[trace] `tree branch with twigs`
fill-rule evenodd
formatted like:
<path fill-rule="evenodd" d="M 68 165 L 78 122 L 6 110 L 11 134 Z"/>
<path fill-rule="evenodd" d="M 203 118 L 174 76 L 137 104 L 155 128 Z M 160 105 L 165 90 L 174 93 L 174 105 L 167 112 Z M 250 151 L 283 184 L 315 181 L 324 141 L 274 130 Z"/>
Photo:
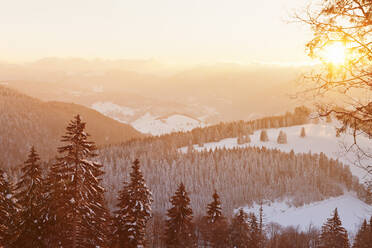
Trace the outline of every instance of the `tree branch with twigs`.
<path fill-rule="evenodd" d="M 303 96 L 311 94 L 317 103 L 318 112 L 321 117 L 332 115 L 340 121 L 341 126 L 336 129 L 338 133 L 350 132 L 353 136 L 353 143 L 347 150 L 355 152 L 359 161 L 355 161 L 372 176 L 372 152 L 367 148 L 360 146 L 358 142 L 361 136 L 372 140 L 372 0 L 322 0 L 316 5 L 310 5 L 301 13 L 295 13 L 295 20 L 310 27 L 312 34 L 312 39 L 305 45 L 308 56 L 319 61 L 321 66 L 303 76 L 301 82 L 304 90 L 299 94 Z M 341 63 L 336 63 L 325 56 L 324 51 L 336 43 L 344 48 L 344 56 Z"/>

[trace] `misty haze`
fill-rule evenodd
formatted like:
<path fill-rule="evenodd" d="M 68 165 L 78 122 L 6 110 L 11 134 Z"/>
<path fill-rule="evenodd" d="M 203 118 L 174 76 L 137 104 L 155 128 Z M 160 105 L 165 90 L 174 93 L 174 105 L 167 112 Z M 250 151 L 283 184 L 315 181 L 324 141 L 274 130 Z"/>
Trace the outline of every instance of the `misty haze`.
<path fill-rule="evenodd" d="M 0 247 L 9 248 L 133 248 L 161 247 L 178 248 L 194 247 L 217 248 L 372 248 L 372 0 L 264 0 L 260 2 L 243 1 L 181 0 L 137 1 L 97 0 L 35 1 L 17 0 L 2 2 L 0 10 L 2 36 L 0 47 Z"/>

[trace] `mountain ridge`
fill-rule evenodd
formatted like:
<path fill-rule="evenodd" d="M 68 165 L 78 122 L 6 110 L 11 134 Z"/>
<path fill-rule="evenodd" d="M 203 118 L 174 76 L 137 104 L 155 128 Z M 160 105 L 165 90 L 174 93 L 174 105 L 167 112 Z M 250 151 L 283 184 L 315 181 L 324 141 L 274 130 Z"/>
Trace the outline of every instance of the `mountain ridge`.
<path fill-rule="evenodd" d="M 133 138 L 139 138 L 144 136 L 130 126 L 119 122 L 101 114 L 97 111 L 78 104 L 53 101 L 49 102 L 45 102 L 21 93 L 15 90 L 0 85 L 0 112 L 2 113 L 0 119 L 0 149 L 4 155 L 0 157 L 0 163 L 5 167 L 10 167 L 22 162 L 25 158 L 27 150 L 33 145 L 38 150 L 43 159 L 51 159 L 56 153 L 56 149 L 60 144 L 59 140 L 64 131 L 65 127 L 74 115 L 80 114 L 84 122 L 87 122 L 87 132 L 92 135 L 92 140 L 94 140 L 98 146 L 124 142 Z"/>

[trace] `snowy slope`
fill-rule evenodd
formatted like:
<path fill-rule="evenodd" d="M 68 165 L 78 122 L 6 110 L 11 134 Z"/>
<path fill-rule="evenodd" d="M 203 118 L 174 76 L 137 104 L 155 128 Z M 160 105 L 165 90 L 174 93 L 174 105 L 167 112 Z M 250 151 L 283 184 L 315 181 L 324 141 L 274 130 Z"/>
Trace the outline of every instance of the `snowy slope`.
<path fill-rule="evenodd" d="M 267 129 L 269 140 L 268 142 L 261 142 L 259 138 L 261 131 L 257 131 L 252 135 L 250 137 L 252 142 L 241 145 L 237 144 L 237 138 L 229 138 L 216 142 L 206 143 L 202 148 L 194 144 L 194 149 L 198 151 L 205 149 L 228 148 L 253 146 L 260 147 L 264 146 L 268 148 L 277 149 L 285 152 L 289 152 L 292 150 L 296 153 L 307 153 L 310 151 L 313 153 L 323 153 L 332 158 L 337 159 L 346 164 L 351 165 L 350 167 L 352 174 L 358 177 L 363 181 L 369 178 L 368 177 L 367 173 L 362 169 L 352 164 L 356 161 L 355 153 L 352 152 L 346 153 L 344 147 L 352 144 L 353 140 L 352 135 L 346 134 L 336 137 L 335 124 L 333 123 L 322 123 L 318 124 L 308 124 L 300 126 L 291 126 L 293 127 Z M 372 149 L 372 140 L 365 137 L 359 137 L 358 143 L 366 149 Z M 276 140 L 280 130 L 282 130 L 286 133 L 288 144 L 278 144 Z M 302 127 L 305 128 L 306 135 L 305 139 L 300 137 L 300 132 Z M 372 161 L 364 160 L 363 164 L 371 164 Z M 180 150 L 184 152 L 188 149 L 184 147 Z"/>
<path fill-rule="evenodd" d="M 269 140 L 268 142 L 261 142 L 259 138 L 261 131 L 256 131 L 250 137 L 252 142 L 239 145 L 236 137 L 224 139 L 217 142 L 206 143 L 201 147 L 194 145 L 194 149 L 198 151 L 222 148 L 232 149 L 238 147 L 242 148 L 250 146 L 261 147 L 262 146 L 273 149 L 278 149 L 285 152 L 289 152 L 292 150 L 296 153 L 306 153 L 311 151 L 313 153 L 323 153 L 332 158 L 337 159 L 346 164 L 350 165 L 351 172 L 362 181 L 368 179 L 368 173 L 352 164 L 357 159 L 353 152 L 346 153 L 344 147 L 352 144 L 353 136 L 346 134 L 336 138 L 335 123 L 321 123 L 319 124 L 308 124 L 300 126 L 272 129 L 267 129 Z M 331 214 L 334 208 L 338 208 L 344 226 L 350 231 L 355 231 L 358 226 L 364 218 L 369 218 L 372 214 L 372 207 L 361 201 L 353 193 L 346 193 L 344 195 L 313 203 L 298 208 L 289 206 L 285 201 L 264 204 L 263 207 L 265 218 L 269 221 L 276 222 L 284 226 L 299 226 L 304 230 L 311 224 L 320 227 Z M 366 149 L 371 149 L 372 145 L 372 140 L 364 137 L 359 137 L 358 143 Z M 287 136 L 288 144 L 278 144 L 276 140 L 281 129 Z M 254 212 L 258 214 L 259 207 L 257 204 L 253 206 L 244 208 L 246 212 Z M 305 139 L 300 137 L 301 127 L 305 128 L 306 135 Z M 181 147 L 180 152 L 187 152 L 187 147 Z M 371 164 L 372 161 L 365 160 L 362 162 Z"/>
<path fill-rule="evenodd" d="M 90 107 L 99 112 L 122 123 L 131 124 L 134 128 L 143 133 L 155 135 L 160 135 L 169 133 L 173 132 L 184 131 L 188 131 L 192 129 L 197 127 L 201 127 L 205 126 L 203 119 L 208 119 L 208 115 L 203 116 L 198 119 L 188 115 L 184 114 L 173 114 L 162 116 L 154 114 L 146 111 L 140 106 L 137 108 L 119 105 L 112 102 L 107 101 L 103 102 L 97 102 L 93 103 Z"/>
<path fill-rule="evenodd" d="M 160 135 L 173 132 L 184 131 L 188 131 L 197 127 L 201 127 L 205 126 L 204 123 L 197 119 L 187 116 L 179 114 L 175 114 L 167 116 L 162 117 L 158 117 L 154 116 L 147 112 L 145 115 L 130 124 L 134 127 L 134 128 L 143 133 L 149 133 L 153 135 Z"/>
<path fill-rule="evenodd" d="M 369 219 L 372 214 L 372 206 L 368 205 L 357 198 L 351 193 L 347 193 L 344 195 L 327 199 L 323 201 L 312 203 L 298 208 L 289 206 L 284 202 L 276 202 L 269 204 L 263 204 L 264 221 L 269 222 L 276 222 L 283 226 L 299 226 L 302 231 L 308 228 L 310 224 L 320 228 L 325 221 L 329 218 L 335 208 L 337 208 L 343 225 L 349 232 L 355 232 L 358 228 L 363 219 Z M 258 217 L 260 205 L 256 204 L 250 207 L 244 207 L 244 212 L 254 212 Z"/>
<path fill-rule="evenodd" d="M 117 105 L 117 104 L 110 102 L 97 102 L 93 104 L 90 107 L 97 111 L 118 121 L 124 123 L 129 123 L 126 121 L 129 116 L 133 116 L 135 114 L 135 110 L 129 107 Z"/>

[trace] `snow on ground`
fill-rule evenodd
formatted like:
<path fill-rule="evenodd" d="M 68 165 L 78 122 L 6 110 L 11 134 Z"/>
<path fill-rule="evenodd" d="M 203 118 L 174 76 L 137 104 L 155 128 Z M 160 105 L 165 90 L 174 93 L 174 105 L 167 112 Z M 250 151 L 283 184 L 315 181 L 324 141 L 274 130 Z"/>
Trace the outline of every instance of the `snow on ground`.
<path fill-rule="evenodd" d="M 164 117 L 158 117 L 154 116 L 147 112 L 145 115 L 130 124 L 134 127 L 134 128 L 143 133 L 149 133 L 153 135 L 160 135 L 173 132 L 184 131 L 188 131 L 197 127 L 202 127 L 205 125 L 200 120 L 180 114 L 176 114 Z"/>
<path fill-rule="evenodd" d="M 367 172 L 351 164 L 356 158 L 354 152 L 345 153 L 344 145 L 350 145 L 354 138 L 350 135 L 346 134 L 336 137 L 335 123 L 320 123 L 318 124 L 310 124 L 281 128 L 267 129 L 269 140 L 268 142 L 260 142 L 260 136 L 261 130 L 255 132 L 250 137 L 252 142 L 244 144 L 237 144 L 237 138 L 227 138 L 217 142 L 205 143 L 202 148 L 195 144 L 193 148 L 198 151 L 222 148 L 232 149 L 233 148 L 242 148 L 250 146 L 278 149 L 285 152 L 289 152 L 292 150 L 296 153 L 320 153 L 322 152 L 331 158 L 338 159 L 342 162 L 349 165 L 352 173 L 363 181 L 368 179 Z M 337 207 L 339 211 L 344 227 L 351 231 L 355 231 L 364 218 L 369 218 L 372 214 L 372 207 L 361 201 L 353 193 L 345 193 L 344 195 L 317 202 L 312 203 L 298 208 L 289 206 L 285 201 L 271 203 L 263 205 L 265 218 L 269 221 L 276 222 L 284 226 L 299 226 L 304 230 L 311 224 L 315 226 L 320 227 L 331 214 L 333 210 Z M 365 149 L 371 149 L 372 145 L 372 140 L 365 137 L 359 137 L 358 143 Z M 284 131 L 287 136 L 287 144 L 277 144 L 277 138 L 280 130 Z M 245 212 L 254 212 L 258 215 L 259 207 L 257 204 L 252 207 L 245 207 Z M 306 135 L 305 139 L 300 137 L 301 127 L 305 128 Z M 188 147 L 181 147 L 180 152 L 186 152 Z M 371 164 L 372 161 L 365 160 L 363 162 Z"/>
<path fill-rule="evenodd" d="M 92 104 L 91 108 L 97 111 L 118 121 L 123 123 L 127 123 L 126 119 L 127 119 L 128 116 L 132 116 L 135 114 L 135 110 L 131 108 L 125 106 L 121 106 L 111 102 L 97 102 L 93 104 Z"/>
<path fill-rule="evenodd" d="M 344 134 L 339 137 L 336 137 L 335 123 L 321 123 L 319 124 L 307 124 L 305 125 L 280 128 L 267 129 L 269 140 L 268 142 L 260 142 L 260 130 L 254 132 L 254 134 L 250 136 L 252 142 L 241 145 L 237 144 L 237 138 L 229 138 L 221 140 L 218 142 L 205 143 L 203 147 L 199 147 L 198 145 L 194 145 L 194 150 L 199 151 L 220 148 L 225 148 L 230 149 L 238 147 L 242 148 L 250 146 L 261 147 L 265 147 L 273 149 L 278 149 L 285 152 L 289 152 L 292 150 L 296 153 L 307 153 L 310 151 L 313 153 L 320 153 L 322 152 L 331 158 L 338 159 L 345 164 L 351 165 L 350 169 L 353 175 L 357 176 L 362 181 L 369 179 L 367 172 L 366 171 L 352 164 L 357 160 L 354 152 L 345 153 L 345 146 L 352 144 L 353 140 L 352 135 Z M 372 140 L 365 137 L 358 137 L 359 144 L 366 149 L 372 149 Z M 280 130 L 284 131 L 287 136 L 287 144 L 277 144 L 277 138 Z M 300 132 L 302 127 L 305 128 L 306 135 L 305 139 L 300 137 Z M 363 164 L 372 164 L 371 159 L 362 161 Z M 181 152 L 186 152 L 188 147 L 180 148 Z"/>
<path fill-rule="evenodd" d="M 284 202 L 277 202 L 262 205 L 264 218 L 265 222 L 276 222 L 283 226 L 298 226 L 302 230 L 306 230 L 310 224 L 316 227 L 320 228 L 323 224 L 331 215 L 336 207 L 337 208 L 343 225 L 348 231 L 355 232 L 364 219 L 369 219 L 372 214 L 372 206 L 365 203 L 360 200 L 352 193 L 347 193 L 338 197 L 333 197 L 322 201 L 316 202 L 296 208 L 297 207 L 291 207 Z M 256 204 L 250 207 L 247 206 L 243 208 L 245 212 L 252 212 L 259 216 L 259 211 L 260 205 Z"/>

